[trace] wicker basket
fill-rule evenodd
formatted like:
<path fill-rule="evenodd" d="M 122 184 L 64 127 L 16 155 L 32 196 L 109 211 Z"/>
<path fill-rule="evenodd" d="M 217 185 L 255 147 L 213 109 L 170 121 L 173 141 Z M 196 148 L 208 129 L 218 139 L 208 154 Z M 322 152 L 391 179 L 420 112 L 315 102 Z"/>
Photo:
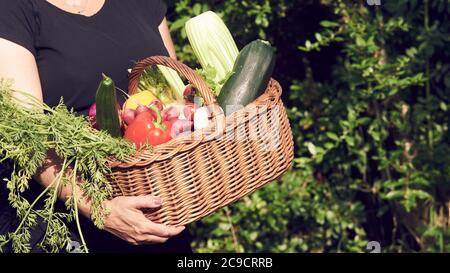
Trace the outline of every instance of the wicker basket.
<path fill-rule="evenodd" d="M 190 68 L 167 57 L 156 56 L 145 59 L 138 63 L 130 74 L 129 93 L 133 94 L 136 92 L 140 76 L 145 68 L 151 65 L 163 65 L 171 68 L 187 78 L 200 92 L 206 104 L 214 109 L 210 125 L 207 129 L 197 130 L 190 135 L 174 139 L 167 143 L 157 146 L 151 151 L 141 151 L 123 161 L 112 159 L 108 160 L 113 173 L 109 177 L 113 187 L 113 196 L 129 196 L 152 195 L 162 197 L 163 206 L 158 211 L 145 211 L 146 217 L 155 222 L 175 226 L 188 224 L 204 217 L 227 205 L 236 201 L 275 179 L 289 168 L 293 159 L 293 138 L 287 115 L 281 100 L 281 87 L 275 80 L 271 81 L 265 93 L 249 105 L 225 118 L 222 112 L 218 110 L 215 97 L 200 77 Z"/>

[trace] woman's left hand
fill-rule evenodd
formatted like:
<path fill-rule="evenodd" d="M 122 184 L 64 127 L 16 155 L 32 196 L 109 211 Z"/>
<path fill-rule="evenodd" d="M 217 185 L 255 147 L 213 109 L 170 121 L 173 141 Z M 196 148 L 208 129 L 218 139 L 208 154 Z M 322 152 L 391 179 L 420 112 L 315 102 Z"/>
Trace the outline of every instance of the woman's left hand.
<path fill-rule="evenodd" d="M 149 196 L 139 196 L 137 197 L 117 197 L 111 200 L 107 201 L 105 205 L 109 212 L 109 215 L 105 218 L 104 222 L 106 230 L 120 238 L 134 245 L 165 243 L 169 238 L 177 235 L 183 231 L 186 227 L 172 227 L 165 225 L 155 223 L 147 219 L 140 209 L 151 208 L 153 209 L 161 207 L 161 200 L 159 197 Z"/>

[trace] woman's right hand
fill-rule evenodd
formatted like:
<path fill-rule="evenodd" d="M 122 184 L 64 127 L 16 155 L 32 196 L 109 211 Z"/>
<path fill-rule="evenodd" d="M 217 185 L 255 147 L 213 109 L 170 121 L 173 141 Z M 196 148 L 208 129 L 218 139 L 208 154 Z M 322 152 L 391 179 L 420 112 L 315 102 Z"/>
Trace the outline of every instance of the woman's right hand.
<path fill-rule="evenodd" d="M 105 202 L 106 208 L 109 212 L 108 216 L 104 219 L 105 229 L 111 233 L 133 245 L 150 244 L 165 243 L 169 238 L 179 234 L 183 231 L 185 227 L 172 227 L 160 224 L 157 224 L 147 219 L 141 210 L 147 208 L 156 209 L 160 207 L 162 203 L 161 199 L 159 197 L 147 196 L 140 196 L 136 197 L 118 197 Z"/>

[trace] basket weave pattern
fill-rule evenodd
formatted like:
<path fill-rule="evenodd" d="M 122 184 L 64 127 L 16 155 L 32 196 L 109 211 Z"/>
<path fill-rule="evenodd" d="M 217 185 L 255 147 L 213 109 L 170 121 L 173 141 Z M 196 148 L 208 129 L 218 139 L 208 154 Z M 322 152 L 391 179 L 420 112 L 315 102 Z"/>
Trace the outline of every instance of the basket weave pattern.
<path fill-rule="evenodd" d="M 110 177 L 113 189 L 113 196 L 129 196 L 152 195 L 161 197 L 163 201 L 162 209 L 154 211 L 145 211 L 146 217 L 155 222 L 175 226 L 185 225 L 200 219 L 227 205 L 236 201 L 277 178 L 290 167 L 293 157 L 293 140 L 288 118 L 281 98 L 281 87 L 276 80 L 272 80 L 263 95 L 246 107 L 225 118 L 222 112 L 214 111 L 211 127 L 195 131 L 190 135 L 174 139 L 167 143 L 157 146 L 151 151 L 141 151 L 123 161 L 110 159 L 109 163 L 112 170 Z M 217 103 L 215 97 L 200 77 L 188 67 L 169 58 L 158 56 L 145 59 L 137 64 L 130 74 L 129 94 L 136 92 L 140 76 L 146 67 L 152 65 L 163 65 L 172 68 L 188 79 L 190 83 L 197 87 L 207 105 L 217 109 Z"/>

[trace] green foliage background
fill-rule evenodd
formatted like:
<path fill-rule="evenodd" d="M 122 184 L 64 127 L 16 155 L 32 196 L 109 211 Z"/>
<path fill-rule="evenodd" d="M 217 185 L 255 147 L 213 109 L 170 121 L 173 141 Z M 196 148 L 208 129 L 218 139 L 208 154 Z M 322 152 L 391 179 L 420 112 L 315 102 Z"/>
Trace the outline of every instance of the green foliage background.
<path fill-rule="evenodd" d="M 191 226 L 194 237 L 193 248 L 198 252 L 364 252 L 368 241 L 378 240 L 386 252 L 423 251 L 450 252 L 450 186 L 450 136 L 449 132 L 450 72 L 450 0 L 411 0 L 381 1 L 381 6 L 369 6 L 366 1 L 322 0 L 286 0 L 220 1 L 174 0 L 167 1 L 172 32 L 180 59 L 193 67 L 198 67 L 182 27 L 187 19 L 209 9 L 216 11 L 223 17 L 240 47 L 257 38 L 268 39 L 278 50 L 278 60 L 275 77 L 282 84 L 296 143 L 296 156 L 294 167 L 280 179 L 241 201 Z"/>

